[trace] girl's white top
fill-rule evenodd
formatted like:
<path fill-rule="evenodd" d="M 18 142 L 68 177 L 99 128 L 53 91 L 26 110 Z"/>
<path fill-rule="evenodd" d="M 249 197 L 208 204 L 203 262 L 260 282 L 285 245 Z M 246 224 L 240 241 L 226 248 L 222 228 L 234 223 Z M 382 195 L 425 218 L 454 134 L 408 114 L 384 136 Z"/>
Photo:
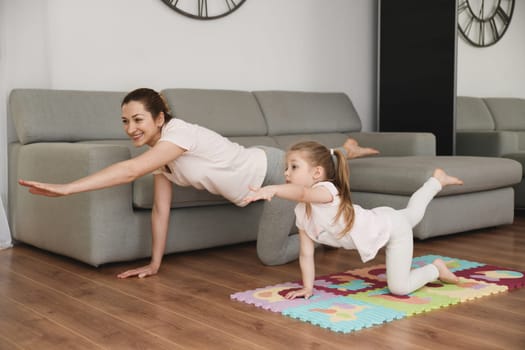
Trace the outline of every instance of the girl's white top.
<path fill-rule="evenodd" d="M 259 148 L 246 148 L 228 139 L 209 129 L 173 117 L 163 128 L 159 142 L 170 142 L 186 150 L 184 154 L 168 164 L 171 174 L 164 169 L 158 169 L 155 174 L 162 173 L 166 178 L 180 186 L 192 186 L 198 189 L 204 189 L 214 194 L 221 195 L 238 206 L 243 206 L 242 200 L 250 193 L 249 186 L 260 187 L 265 179 L 267 164 L 265 152 Z"/>
<path fill-rule="evenodd" d="M 333 200 L 328 203 L 311 203 L 311 216 L 307 217 L 305 203 L 299 203 L 295 209 L 297 229 L 303 230 L 313 241 L 335 247 L 341 247 L 347 249 L 357 249 L 363 262 L 369 261 L 375 257 L 379 249 L 387 243 L 390 236 L 391 224 L 389 216 L 382 214 L 386 211 L 393 211 L 394 209 L 386 207 L 375 208 L 370 210 L 364 209 L 358 205 L 353 204 L 354 210 L 354 222 L 352 228 L 341 237 L 339 235 L 346 225 L 342 216 L 335 223 L 334 221 L 339 207 L 340 199 L 337 188 L 330 182 L 319 182 L 312 187 L 323 186 L 333 195 Z"/>

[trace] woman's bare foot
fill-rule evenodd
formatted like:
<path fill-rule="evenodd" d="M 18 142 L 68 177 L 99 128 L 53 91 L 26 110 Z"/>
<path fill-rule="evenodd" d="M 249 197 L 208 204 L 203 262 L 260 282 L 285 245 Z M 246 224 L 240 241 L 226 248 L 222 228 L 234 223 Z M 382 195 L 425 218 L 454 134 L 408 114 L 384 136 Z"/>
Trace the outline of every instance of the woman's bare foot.
<path fill-rule="evenodd" d="M 375 149 L 371 148 L 364 148 L 360 146 L 359 145 L 356 140 L 349 138 L 348 138 L 343 145 L 343 147 L 345 150 L 347 154 L 347 159 L 352 159 L 362 157 L 379 154 L 379 151 Z"/>
<path fill-rule="evenodd" d="M 440 259 L 436 259 L 433 263 L 435 265 L 439 272 L 439 280 L 445 283 L 453 284 L 457 284 L 459 282 L 459 278 L 452 272 L 449 269 L 446 265 L 444 261 Z"/>
<path fill-rule="evenodd" d="M 445 173 L 442 169 L 438 168 L 434 171 L 433 177 L 435 178 L 441 183 L 442 187 L 444 187 L 448 185 L 462 185 L 463 181 L 457 177 L 451 176 Z"/>

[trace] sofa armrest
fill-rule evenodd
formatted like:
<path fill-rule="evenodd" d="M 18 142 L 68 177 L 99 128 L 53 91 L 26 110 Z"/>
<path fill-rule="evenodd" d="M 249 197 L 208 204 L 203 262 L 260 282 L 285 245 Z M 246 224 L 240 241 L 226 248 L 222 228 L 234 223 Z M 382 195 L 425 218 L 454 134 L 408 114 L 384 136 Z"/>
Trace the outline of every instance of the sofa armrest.
<path fill-rule="evenodd" d="M 456 154 L 459 155 L 482 156 L 499 157 L 505 154 L 518 152 L 519 150 L 518 134 L 511 131 L 465 131 L 465 132 L 456 132 Z"/>
<path fill-rule="evenodd" d="M 428 155 L 432 156 L 436 154 L 436 142 L 435 137 L 432 133 L 414 132 L 356 132 L 347 134 L 358 141 L 360 145 L 375 148 L 379 150 L 381 156 L 411 156 L 420 155 L 418 156 Z"/>
<path fill-rule="evenodd" d="M 13 206 L 12 225 L 13 235 L 16 239 L 50 251 L 72 257 L 93 265 L 99 265 L 112 245 L 126 245 L 126 234 L 136 230 L 132 206 L 132 184 L 127 184 L 105 189 L 56 198 L 43 197 L 30 194 L 26 188 L 18 185 L 12 180 L 10 191 L 14 200 Z M 128 147 L 99 144 L 50 143 L 36 143 L 18 147 L 16 154 L 16 170 L 12 175 L 22 179 L 56 183 L 69 182 L 97 171 L 116 162 L 130 158 L 130 152 Z M 116 261 L 120 257 L 114 257 Z"/>

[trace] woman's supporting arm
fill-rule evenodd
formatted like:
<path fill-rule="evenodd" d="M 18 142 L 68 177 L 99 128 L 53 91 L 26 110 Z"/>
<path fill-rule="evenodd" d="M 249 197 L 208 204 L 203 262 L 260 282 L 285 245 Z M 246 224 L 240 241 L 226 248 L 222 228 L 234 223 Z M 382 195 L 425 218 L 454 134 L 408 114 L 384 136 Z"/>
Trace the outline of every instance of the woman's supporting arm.
<path fill-rule="evenodd" d="M 135 276 L 141 278 L 153 275 L 157 273 L 161 265 L 163 256 L 165 251 L 169 220 L 172 195 L 172 183 L 163 174 L 157 174 L 154 178 L 154 203 L 152 211 L 152 255 L 150 264 L 142 267 L 126 271 L 118 275 L 119 278 L 125 278 Z"/>

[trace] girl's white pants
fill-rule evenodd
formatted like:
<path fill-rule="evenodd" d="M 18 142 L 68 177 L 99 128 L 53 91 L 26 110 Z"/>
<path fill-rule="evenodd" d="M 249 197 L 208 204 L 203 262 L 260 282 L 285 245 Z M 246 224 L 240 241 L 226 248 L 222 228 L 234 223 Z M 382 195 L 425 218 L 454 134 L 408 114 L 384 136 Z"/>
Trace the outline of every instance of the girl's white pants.
<path fill-rule="evenodd" d="M 440 182 L 435 178 L 431 176 L 411 197 L 405 209 L 391 211 L 392 232 L 389 240 L 386 246 L 386 268 L 388 288 L 392 294 L 401 295 L 406 295 L 420 288 L 430 282 L 437 280 L 439 275 L 438 269 L 435 265 L 431 264 L 411 270 L 413 254 L 413 233 L 412 228 L 420 222 L 429 203 L 442 188 Z"/>

